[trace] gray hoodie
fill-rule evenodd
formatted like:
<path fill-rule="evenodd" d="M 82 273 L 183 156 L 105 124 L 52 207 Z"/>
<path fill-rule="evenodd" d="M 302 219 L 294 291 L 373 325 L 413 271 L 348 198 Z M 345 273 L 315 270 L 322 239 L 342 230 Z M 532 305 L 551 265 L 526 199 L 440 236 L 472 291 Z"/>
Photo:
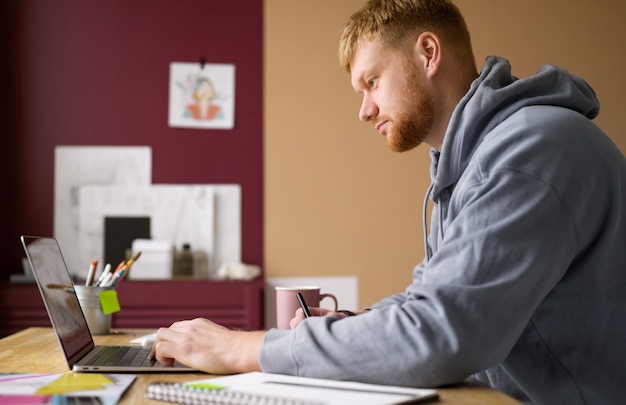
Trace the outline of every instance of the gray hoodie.
<path fill-rule="evenodd" d="M 268 330 L 259 356 L 263 371 L 327 378 L 409 386 L 439 386 L 473 378 L 526 402 L 541 404 L 615 404 L 626 398 L 626 243 L 626 158 L 591 120 L 598 114 L 599 104 L 592 89 L 583 80 L 553 66 L 545 66 L 530 79 L 513 78 L 508 60 L 489 56 L 482 71 L 453 113 L 440 153 L 432 149 L 431 186 L 427 197 L 434 201 L 426 258 L 413 270 L 413 281 L 404 292 L 383 299 L 364 315 L 339 319 L 332 317 L 310 317 L 292 331 Z"/>

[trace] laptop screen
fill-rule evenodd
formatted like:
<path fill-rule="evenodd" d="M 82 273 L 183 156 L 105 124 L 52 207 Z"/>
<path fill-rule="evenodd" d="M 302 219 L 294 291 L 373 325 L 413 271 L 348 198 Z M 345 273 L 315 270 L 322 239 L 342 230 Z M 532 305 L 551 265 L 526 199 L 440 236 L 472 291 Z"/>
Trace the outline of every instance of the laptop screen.
<path fill-rule="evenodd" d="M 93 348 L 94 344 L 76 294 L 73 289 L 73 284 L 58 243 L 55 238 L 44 238 L 23 236 L 21 239 L 51 321 L 70 366 L 87 352 Z"/>

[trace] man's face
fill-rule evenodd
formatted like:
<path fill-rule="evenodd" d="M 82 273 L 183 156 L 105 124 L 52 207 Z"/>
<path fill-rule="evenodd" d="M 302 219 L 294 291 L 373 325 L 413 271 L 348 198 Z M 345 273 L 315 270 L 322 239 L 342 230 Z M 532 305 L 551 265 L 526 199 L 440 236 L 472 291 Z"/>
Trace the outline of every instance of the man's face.
<path fill-rule="evenodd" d="M 387 139 L 387 145 L 392 151 L 403 152 L 414 148 L 427 138 L 434 119 L 434 108 L 432 99 L 421 84 L 418 66 L 411 61 L 411 56 L 396 50 L 384 49 L 378 40 L 360 40 L 351 63 L 351 82 L 353 87 L 363 98 L 358 117 L 363 121 L 372 123 L 377 131 Z"/>

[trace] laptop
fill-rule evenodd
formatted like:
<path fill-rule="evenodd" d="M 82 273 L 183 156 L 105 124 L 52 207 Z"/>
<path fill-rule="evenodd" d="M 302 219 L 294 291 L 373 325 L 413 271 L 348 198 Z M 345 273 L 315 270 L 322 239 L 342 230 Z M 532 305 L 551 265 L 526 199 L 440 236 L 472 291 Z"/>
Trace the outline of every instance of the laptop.
<path fill-rule="evenodd" d="M 55 238 L 45 237 L 22 236 L 21 241 L 32 269 L 48 314 L 70 369 L 74 371 L 91 372 L 130 372 L 134 373 L 147 372 L 192 372 L 197 371 L 176 362 L 170 367 L 150 357 L 151 347 L 138 346 L 96 346 L 81 308 L 76 294 L 72 288 L 73 284 L 59 245 Z M 67 290 L 57 286 L 68 286 Z"/>

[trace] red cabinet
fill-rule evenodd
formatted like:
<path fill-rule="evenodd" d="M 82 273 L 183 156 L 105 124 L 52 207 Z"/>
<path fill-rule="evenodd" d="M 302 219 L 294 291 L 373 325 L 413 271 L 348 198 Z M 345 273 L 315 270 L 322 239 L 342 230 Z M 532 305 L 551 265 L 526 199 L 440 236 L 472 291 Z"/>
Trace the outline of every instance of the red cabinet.
<path fill-rule="evenodd" d="M 257 330 L 263 328 L 263 299 L 264 281 L 261 279 L 250 281 L 167 280 L 151 281 L 126 281 L 120 284 L 117 289 L 121 310 L 113 315 L 112 328 L 156 328 L 162 326 L 168 326 L 175 321 L 203 317 L 230 328 L 248 330 Z M 0 288 L 0 338 L 31 326 L 51 326 L 36 284 L 1 283 Z"/>

